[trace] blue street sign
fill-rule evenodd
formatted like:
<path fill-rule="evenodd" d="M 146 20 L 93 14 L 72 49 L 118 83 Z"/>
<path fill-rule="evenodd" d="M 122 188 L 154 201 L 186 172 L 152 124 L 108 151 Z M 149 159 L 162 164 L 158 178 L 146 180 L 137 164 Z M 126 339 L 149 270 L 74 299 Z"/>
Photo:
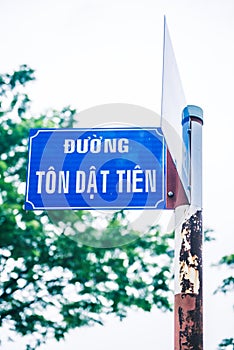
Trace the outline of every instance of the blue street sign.
<path fill-rule="evenodd" d="M 30 129 L 29 144 L 29 155 L 25 206 L 25 210 L 60 209 L 166 209 L 166 200 L 165 196 L 166 188 L 166 146 L 164 137 L 160 128 L 97 128 L 93 129 Z"/>

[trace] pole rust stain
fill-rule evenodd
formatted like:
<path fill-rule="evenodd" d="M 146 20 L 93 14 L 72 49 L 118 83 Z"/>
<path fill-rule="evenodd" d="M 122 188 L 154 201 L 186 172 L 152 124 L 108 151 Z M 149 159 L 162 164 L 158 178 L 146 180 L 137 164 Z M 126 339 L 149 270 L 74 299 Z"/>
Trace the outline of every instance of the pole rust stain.
<path fill-rule="evenodd" d="M 193 215 L 182 225 L 181 236 L 182 240 L 179 260 L 180 258 L 180 284 L 182 293 L 191 293 L 198 294 L 201 289 L 202 279 L 202 223 L 201 212 L 199 211 Z"/>
<path fill-rule="evenodd" d="M 175 300 L 177 307 L 175 310 L 175 325 L 178 331 L 175 334 L 175 340 L 176 350 L 203 350 L 203 342 L 202 319 L 202 300 L 200 296 L 195 294 L 178 294 L 175 296 Z"/>
<path fill-rule="evenodd" d="M 203 350 L 203 318 L 202 295 L 202 211 L 198 211 L 183 223 L 181 231 L 181 244 L 179 261 L 180 265 L 180 282 L 181 292 L 175 296 L 175 350 Z"/>

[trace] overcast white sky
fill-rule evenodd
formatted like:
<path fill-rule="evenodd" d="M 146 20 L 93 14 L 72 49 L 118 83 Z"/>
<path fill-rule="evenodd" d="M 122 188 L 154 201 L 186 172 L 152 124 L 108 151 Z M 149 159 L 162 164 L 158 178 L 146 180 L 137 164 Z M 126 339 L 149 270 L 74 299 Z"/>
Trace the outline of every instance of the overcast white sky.
<path fill-rule="evenodd" d="M 0 69 L 2 73 L 16 68 L 21 64 L 27 64 L 36 70 L 37 82 L 32 85 L 30 94 L 34 102 L 34 112 L 40 112 L 48 107 L 59 108 L 69 104 L 81 111 L 89 107 L 106 103 L 133 103 L 160 113 L 163 27 L 163 16 L 166 15 L 188 105 L 193 103 L 204 109 L 204 226 L 215 229 L 216 242 L 208 244 L 204 250 L 205 274 L 204 278 L 205 298 L 205 349 L 214 350 L 223 337 L 233 336 L 233 314 L 231 298 L 227 296 L 213 296 L 212 292 L 224 275 L 226 271 L 207 268 L 211 263 L 217 262 L 222 255 L 233 253 L 234 245 L 233 204 L 234 192 L 232 166 L 234 143 L 233 131 L 234 127 L 233 94 L 234 66 L 234 0 L 54 0 L 0 0 L 0 48 L 1 52 Z M 83 328 L 72 332 L 64 343 L 58 344 L 51 342 L 40 350 L 77 349 L 81 350 L 130 349 L 140 350 L 144 347 L 149 350 L 158 349 L 168 350 L 173 348 L 173 314 L 166 315 L 156 311 L 150 314 L 139 312 L 130 314 L 129 318 L 121 323 L 111 318 L 105 327 Z M 8 343 L 3 350 L 13 350 L 16 346 Z M 19 341 L 17 345 L 18 350 L 24 349 Z"/>

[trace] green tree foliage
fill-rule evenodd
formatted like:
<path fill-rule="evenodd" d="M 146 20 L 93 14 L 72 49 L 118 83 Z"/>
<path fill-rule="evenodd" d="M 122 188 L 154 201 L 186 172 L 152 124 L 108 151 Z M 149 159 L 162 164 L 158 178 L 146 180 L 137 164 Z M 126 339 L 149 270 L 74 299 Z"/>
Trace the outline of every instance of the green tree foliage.
<path fill-rule="evenodd" d="M 227 338 L 229 339 L 224 339 L 219 345 L 219 349 L 222 350 L 230 346 L 232 346 L 232 349 L 234 349 L 234 338 Z"/>
<path fill-rule="evenodd" d="M 230 275 L 222 281 L 221 285 L 216 289 L 215 293 L 220 292 L 224 293 L 225 294 L 228 292 L 233 292 L 234 290 L 234 276 L 232 275 Z M 219 265 L 227 267 L 231 269 L 233 269 L 234 267 L 234 254 L 223 256 L 219 262 Z M 232 345 L 232 349 L 234 350 L 234 339 L 232 336 L 231 338 L 227 338 L 222 341 L 219 345 L 219 349 L 221 350 L 226 348 Z"/>
<path fill-rule="evenodd" d="M 30 99 L 26 93 L 28 84 L 34 80 L 34 71 L 25 65 L 11 74 L 0 75 L 0 134 L 1 138 L 0 147 L 0 290 L 0 328 L 10 330 L 27 338 L 27 349 L 34 349 L 51 337 L 61 340 L 70 329 L 86 325 L 102 324 L 103 315 L 114 314 L 121 319 L 126 316 L 127 308 L 140 308 L 149 312 L 153 306 L 166 310 L 171 308 L 168 299 L 170 294 L 169 283 L 171 275 L 170 267 L 171 259 L 168 252 L 171 236 L 160 234 L 158 227 L 151 227 L 147 234 L 139 238 L 139 233 L 132 231 L 128 232 L 128 222 L 124 212 L 115 213 L 109 221 L 100 238 L 95 228 L 93 214 L 87 211 L 78 211 L 72 214 L 70 222 L 68 212 L 64 226 L 61 212 L 54 211 L 48 216 L 46 212 L 27 212 L 23 210 L 27 159 L 27 141 L 29 128 L 54 127 L 72 127 L 73 121 L 76 111 L 68 108 L 58 111 L 49 111 L 37 117 L 33 116 L 30 110 Z M 86 235 L 86 243 L 88 238 L 104 240 L 108 248 L 108 239 L 115 239 L 115 248 L 100 249 L 81 244 L 74 235 L 72 240 L 67 233 L 68 220 L 70 230 L 78 221 L 83 227 L 80 235 Z M 123 237 L 132 235 L 131 243 L 118 247 L 118 240 L 123 243 Z"/>
<path fill-rule="evenodd" d="M 222 283 L 217 289 L 215 292 L 215 293 L 220 292 L 225 293 L 229 292 L 234 291 L 234 276 L 232 275 L 230 275 L 230 276 L 224 279 L 223 279 Z M 234 268 L 234 254 L 233 254 L 222 257 L 219 263 L 219 265 L 223 265 L 228 267 L 230 268 Z"/>

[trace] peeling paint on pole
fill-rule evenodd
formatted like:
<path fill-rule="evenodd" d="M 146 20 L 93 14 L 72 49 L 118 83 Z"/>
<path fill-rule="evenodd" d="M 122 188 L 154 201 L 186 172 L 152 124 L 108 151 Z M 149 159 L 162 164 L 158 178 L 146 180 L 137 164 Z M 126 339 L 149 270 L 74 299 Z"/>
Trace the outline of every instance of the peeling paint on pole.
<path fill-rule="evenodd" d="M 182 293 L 190 293 L 199 294 L 199 292 L 202 280 L 202 229 L 201 210 L 192 215 L 182 226 L 181 236 L 182 240 L 179 259 L 180 261 L 180 268 L 179 272 L 180 274 L 179 278 Z"/>
<path fill-rule="evenodd" d="M 180 263 L 179 275 L 180 293 L 175 295 L 175 350 L 203 350 L 203 322 L 202 287 L 202 211 L 198 211 L 182 224 L 181 233 L 181 243 L 179 259 Z"/>

